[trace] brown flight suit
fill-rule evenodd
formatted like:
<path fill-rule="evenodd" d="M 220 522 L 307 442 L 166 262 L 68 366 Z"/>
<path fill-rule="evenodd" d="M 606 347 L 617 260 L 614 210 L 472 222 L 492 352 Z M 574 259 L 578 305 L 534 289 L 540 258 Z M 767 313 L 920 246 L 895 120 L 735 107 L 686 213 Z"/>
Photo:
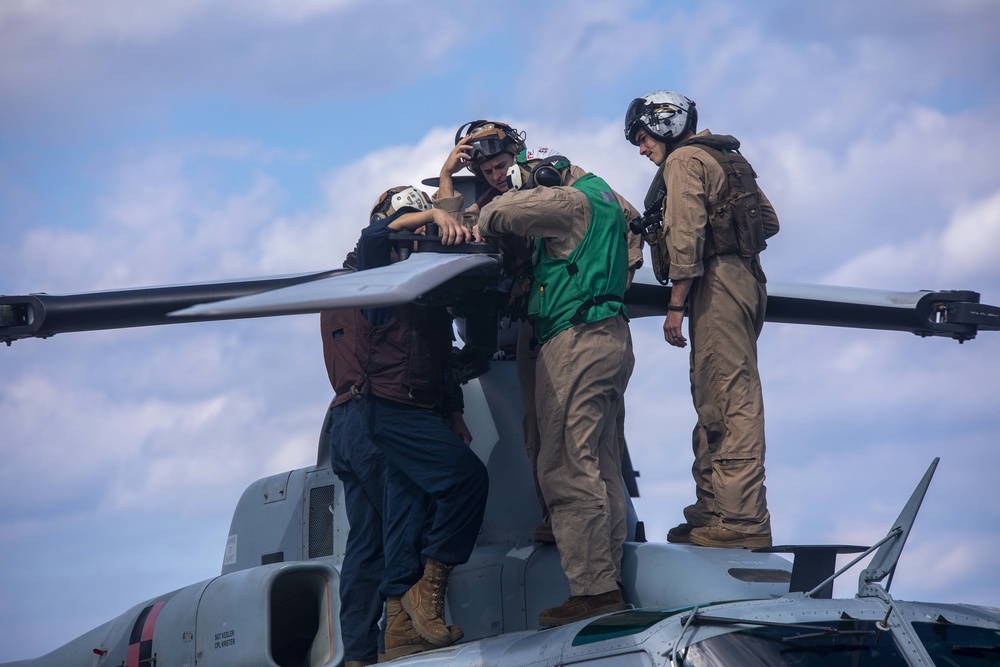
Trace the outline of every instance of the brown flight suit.
<path fill-rule="evenodd" d="M 696 486 L 696 502 L 684 509 L 686 521 L 693 526 L 719 525 L 751 536 L 771 533 L 764 481 L 765 436 L 763 398 L 757 363 L 757 341 L 763 325 L 766 302 L 766 287 L 751 274 L 749 261 L 734 253 L 716 254 L 708 229 L 708 210 L 726 195 L 726 175 L 717 161 L 697 144 L 678 147 L 667 158 L 664 171 L 667 194 L 664 203 L 664 232 L 670 258 L 670 279 L 694 279 L 688 298 L 691 391 L 698 418 L 691 440 L 695 459 L 692 471 Z M 758 187 L 765 237 L 776 235 L 780 225 L 772 206 Z"/>
<path fill-rule="evenodd" d="M 618 433 L 624 417 L 624 392 L 634 364 L 630 333 L 626 319 L 617 316 L 596 322 L 579 324 L 562 331 L 539 347 L 536 365 L 519 366 L 519 379 L 530 386 L 532 375 L 539 437 L 536 464 L 537 479 L 552 520 L 552 527 L 573 596 L 596 595 L 615 590 L 619 583 L 622 551 L 626 533 L 626 504 L 621 474 L 623 436 Z M 583 193 L 571 187 L 538 188 L 502 196 L 483 208 L 479 221 L 480 232 L 487 238 L 509 233 L 543 239 L 549 256 L 566 257 L 583 239 L 591 220 L 589 202 Z M 628 220 L 636 214 L 634 208 L 618 196 L 618 200 Z"/>
<path fill-rule="evenodd" d="M 541 443 L 538 426 L 535 395 L 535 383 L 536 363 L 539 347 L 531 321 L 522 318 L 519 324 L 515 358 L 521 398 L 524 411 L 523 432 L 525 450 L 531 464 L 536 494 L 542 515 L 542 525 L 536 535 L 545 535 L 545 528 L 549 523 L 549 512 L 538 481 L 537 468 L 538 455 Z M 434 197 L 434 206 L 444 210 L 456 218 L 461 218 L 469 227 L 479 225 L 480 207 L 476 202 L 463 210 L 464 197 L 458 193 L 451 197 L 443 198 Z M 643 263 L 643 242 L 641 236 L 629 233 L 628 240 L 629 279 Z M 627 222 L 639 216 L 638 211 L 626 200 L 615 192 Z M 624 426 L 625 412 L 623 407 L 618 417 L 617 436 L 620 441 L 619 447 L 624 451 Z M 575 179 L 585 174 L 586 170 L 571 164 L 570 171 L 571 178 Z M 622 524 L 615 531 L 623 533 L 622 544 L 627 527 L 624 522 L 624 494 L 622 498 Z M 582 239 L 587 226 L 582 226 L 572 248 Z M 629 353 L 631 354 L 631 337 L 629 337 Z M 530 249 L 526 253 L 530 259 Z M 616 561 L 620 564 L 620 555 Z"/>

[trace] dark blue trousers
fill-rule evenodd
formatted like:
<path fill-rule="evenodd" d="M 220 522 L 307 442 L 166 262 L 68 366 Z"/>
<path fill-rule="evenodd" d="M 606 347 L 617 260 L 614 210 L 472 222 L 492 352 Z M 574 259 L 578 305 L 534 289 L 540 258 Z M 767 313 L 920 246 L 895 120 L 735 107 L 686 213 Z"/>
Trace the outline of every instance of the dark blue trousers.
<path fill-rule="evenodd" d="M 379 642 L 381 637 L 378 624 L 382 614 L 383 603 L 379 591 L 384 569 L 383 523 L 386 481 L 386 466 L 384 456 L 365 435 L 362 418 L 362 406 L 354 401 L 331 408 L 329 429 L 331 466 L 344 485 L 346 511 L 350 527 L 341 571 L 340 592 L 341 607 L 340 616 L 346 660 L 375 660 L 380 649 Z"/>
<path fill-rule="evenodd" d="M 364 420 L 367 435 L 384 454 L 387 467 L 387 483 L 385 537 L 385 569 L 381 591 L 384 597 L 400 597 L 422 576 L 424 563 L 429 558 L 451 565 L 465 564 L 471 554 L 480 530 L 488 492 L 488 475 L 485 467 L 476 455 L 451 429 L 447 421 L 438 412 L 372 396 L 366 400 Z"/>

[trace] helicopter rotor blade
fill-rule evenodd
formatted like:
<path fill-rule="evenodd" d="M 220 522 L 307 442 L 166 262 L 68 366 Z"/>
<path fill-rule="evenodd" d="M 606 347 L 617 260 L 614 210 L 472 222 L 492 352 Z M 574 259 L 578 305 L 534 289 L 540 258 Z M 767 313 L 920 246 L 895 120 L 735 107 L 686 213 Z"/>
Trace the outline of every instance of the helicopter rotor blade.
<path fill-rule="evenodd" d="M 187 320 L 168 317 L 168 313 L 198 304 L 230 299 L 347 273 L 345 269 L 307 274 L 166 286 L 156 286 L 65 295 L 38 293 L 20 296 L 0 296 L 0 340 L 9 345 L 15 340 L 30 338 L 47 338 L 60 333 L 103 330 L 180 323 Z M 227 319 L 225 316 L 205 319 Z"/>
<path fill-rule="evenodd" d="M 24 296 L 0 296 L 0 341 L 8 343 L 23 338 L 45 338 L 58 333 L 134 327 L 175 323 L 307 313 L 334 308 L 390 306 L 408 302 L 450 304 L 495 286 L 501 271 L 499 256 L 490 253 L 418 252 L 405 261 L 360 273 L 341 270 L 289 276 L 172 286 L 150 287 L 70 295 L 31 294 Z M 974 291 L 902 292 L 831 286 L 769 283 L 766 319 L 771 322 L 907 331 L 918 335 L 950 337 L 960 342 L 974 338 L 979 331 L 1000 331 L 1000 307 L 980 303 L 980 294 Z M 630 317 L 663 316 L 671 288 L 658 283 L 648 267 L 641 268 L 626 295 Z"/>
<path fill-rule="evenodd" d="M 126 328 L 190 322 L 309 313 L 334 308 L 386 306 L 411 302 L 448 304 L 458 300 L 463 294 L 495 285 L 501 266 L 498 256 L 487 253 L 447 253 L 425 252 L 412 254 L 409 259 L 389 266 L 362 272 L 339 270 L 288 276 L 169 286 L 159 286 L 66 295 L 32 294 L 21 296 L 0 296 L 0 341 L 7 343 L 26 338 L 47 338 L 59 333 Z"/>
<path fill-rule="evenodd" d="M 1000 307 L 980 303 L 980 294 L 973 291 L 923 291 L 905 292 L 833 286 L 778 283 L 769 282 L 766 314 L 765 319 L 770 322 L 906 331 L 922 336 L 952 337 L 960 342 L 974 338 L 978 331 L 1000 331 Z M 670 288 L 659 284 L 645 267 L 638 272 L 626 298 L 630 316 L 635 317 L 666 314 Z"/>
<path fill-rule="evenodd" d="M 495 279 L 499 275 L 500 261 L 496 256 L 485 254 L 470 254 L 421 252 L 413 254 L 406 260 L 382 267 L 318 280 L 229 300 L 202 304 L 171 313 L 175 317 L 257 317 L 309 313 L 341 308 L 384 307 L 416 302 L 432 297 L 433 291 L 458 277 Z"/>

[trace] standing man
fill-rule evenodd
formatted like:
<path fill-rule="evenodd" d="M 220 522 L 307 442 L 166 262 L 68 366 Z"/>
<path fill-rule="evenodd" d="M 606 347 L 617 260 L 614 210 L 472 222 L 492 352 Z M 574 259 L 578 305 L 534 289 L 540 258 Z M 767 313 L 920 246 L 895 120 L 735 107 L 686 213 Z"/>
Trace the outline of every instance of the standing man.
<path fill-rule="evenodd" d="M 689 314 L 688 330 L 691 339 L 690 380 L 698 421 L 693 433 L 694 464 L 692 470 L 696 485 L 696 502 L 684 509 L 686 521 L 668 532 L 668 541 L 702 546 L 760 548 L 772 544 L 770 518 L 766 503 L 764 409 L 757 360 L 757 339 L 763 326 L 766 301 L 765 279 L 758 254 L 766 247 L 765 239 L 777 233 L 780 226 L 773 208 L 756 183 L 756 174 L 738 150 L 740 143 L 734 137 L 697 131 L 697 113 L 694 101 L 671 91 L 656 91 L 632 101 L 625 117 L 625 137 L 661 169 L 665 192 L 660 247 L 665 248 L 669 266 L 660 266 L 658 274 L 669 275 L 672 285 L 668 313 L 663 326 L 665 341 L 678 348 L 687 345 L 681 329 L 685 311 Z"/>
<path fill-rule="evenodd" d="M 340 618 L 345 654 L 345 667 L 359 667 L 376 664 L 379 651 L 379 620 L 382 616 L 383 604 L 379 589 L 384 569 L 383 542 L 384 497 L 386 485 L 385 460 L 378 448 L 364 435 L 361 407 L 352 397 L 351 389 L 361 376 L 361 364 L 355 353 L 358 311 L 352 310 L 323 311 L 320 318 L 324 358 L 330 381 L 336 396 L 331 404 L 327 418 L 331 467 L 343 484 L 346 513 L 350 527 L 340 575 Z M 345 268 L 354 268 L 354 252 L 344 263 Z"/>
<path fill-rule="evenodd" d="M 499 121 L 476 120 L 462 125 L 456 133 L 456 144 L 443 165 L 440 174 L 440 187 L 434 197 L 435 206 L 441 208 L 476 229 L 482 207 L 509 190 L 508 172 L 515 164 L 516 158 L 525 148 L 525 133 Z M 535 385 L 536 360 L 539 352 L 539 342 L 527 311 L 532 282 L 532 257 L 535 246 L 535 238 L 508 233 L 492 239 L 503 251 L 505 273 L 511 278 L 510 297 L 504 307 L 504 314 L 518 324 L 515 358 L 521 399 L 524 410 L 523 434 L 526 453 L 530 461 L 542 519 L 532 535 L 535 542 L 555 543 L 549 512 L 537 478 L 537 460 L 541 444 L 536 412 Z M 463 166 L 489 185 L 487 192 L 463 211 L 463 197 L 454 188 L 452 178 Z M 627 264 L 630 281 L 635 270 L 643 263 L 641 237 L 629 235 Z M 628 221 L 639 215 L 625 199 L 618 197 Z M 619 417 L 618 435 L 624 452 L 624 409 Z M 587 173 L 576 165 L 570 165 L 570 178 L 579 178 Z"/>
<path fill-rule="evenodd" d="M 510 192 L 483 207 L 478 226 L 484 238 L 510 234 L 534 238 L 533 281 L 527 309 L 540 345 L 535 372 L 535 398 L 541 446 L 537 456 L 537 479 L 551 516 L 551 526 L 572 595 L 562 605 L 542 611 L 538 623 L 546 626 L 559 625 L 626 608 L 619 585 L 622 546 L 625 535 L 625 503 L 621 477 L 621 442 L 617 435 L 618 416 L 624 408 L 624 392 L 634 364 L 623 298 L 628 276 L 628 243 L 623 205 L 605 181 L 592 174 L 573 175 L 568 159 L 547 149 L 522 150 L 510 172 Z"/>
<path fill-rule="evenodd" d="M 385 570 L 380 591 L 386 599 L 385 655 L 388 660 L 433 648 L 449 645 L 462 638 L 461 629 L 444 625 L 445 590 L 450 570 L 469 559 L 480 529 L 488 493 L 487 469 L 468 445 L 472 438 L 462 418 L 461 390 L 451 375 L 452 319 L 444 307 L 405 306 L 363 309 L 359 315 L 356 353 L 362 372 L 352 391 L 363 403 L 363 432 L 385 456 L 387 471 L 385 522 Z M 358 245 L 358 270 L 387 266 L 396 256 L 389 235 L 394 231 L 414 231 L 433 221 L 438 225 L 443 243 L 449 245 L 469 241 L 473 235 L 463 224 L 440 209 L 432 209 L 429 197 L 416 188 L 403 186 L 385 192 L 373 208 L 371 222 L 363 232 Z"/>

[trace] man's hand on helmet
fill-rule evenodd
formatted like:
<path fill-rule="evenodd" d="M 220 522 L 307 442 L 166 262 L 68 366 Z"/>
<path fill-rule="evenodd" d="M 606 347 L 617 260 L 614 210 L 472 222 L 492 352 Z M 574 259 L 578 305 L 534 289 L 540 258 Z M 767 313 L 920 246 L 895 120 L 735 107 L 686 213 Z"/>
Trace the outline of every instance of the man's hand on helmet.
<path fill-rule="evenodd" d="M 441 169 L 441 177 L 452 176 L 462 169 L 472 165 L 471 147 L 469 143 L 473 137 L 465 137 L 452 149 Z"/>

